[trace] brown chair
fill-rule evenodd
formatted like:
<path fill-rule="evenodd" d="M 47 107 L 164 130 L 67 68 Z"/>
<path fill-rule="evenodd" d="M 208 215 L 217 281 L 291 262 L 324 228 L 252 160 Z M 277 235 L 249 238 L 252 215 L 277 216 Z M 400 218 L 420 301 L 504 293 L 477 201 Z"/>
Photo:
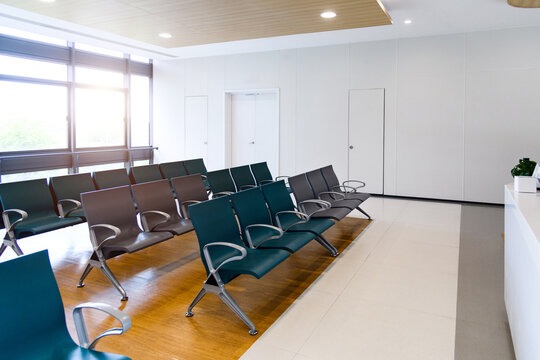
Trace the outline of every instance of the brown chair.
<path fill-rule="evenodd" d="M 99 268 L 121 294 L 122 300 L 127 300 L 127 294 L 106 263 L 106 260 L 125 253 L 133 253 L 173 237 L 170 232 L 146 232 L 141 230 L 137 222 L 137 217 L 129 185 L 109 189 L 94 191 L 81 194 L 82 205 L 85 211 L 90 233 L 90 240 L 94 250 L 80 279 L 77 287 L 83 287 L 85 278 L 94 267 Z"/>
<path fill-rule="evenodd" d="M 152 232 L 168 231 L 175 235 L 179 235 L 193 230 L 193 226 L 191 220 L 183 218 L 179 215 L 172 191 L 168 179 L 161 180 L 132 185 L 132 189 L 139 211 L 141 218 L 141 222 L 145 231 Z"/>
<path fill-rule="evenodd" d="M 200 174 L 195 174 L 171 179 L 172 184 L 180 206 L 180 210 L 184 218 L 186 219 L 190 218 L 188 208 L 189 205 L 208 200 L 208 194 L 204 183 L 203 178 Z"/>

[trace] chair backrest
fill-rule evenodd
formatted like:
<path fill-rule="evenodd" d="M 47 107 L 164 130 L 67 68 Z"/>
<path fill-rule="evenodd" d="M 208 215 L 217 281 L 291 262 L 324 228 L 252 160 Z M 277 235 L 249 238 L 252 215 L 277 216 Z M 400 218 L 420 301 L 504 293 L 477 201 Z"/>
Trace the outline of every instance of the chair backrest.
<path fill-rule="evenodd" d="M 133 184 L 141 183 L 163 179 L 163 177 L 159 168 L 159 165 L 155 164 L 150 165 L 131 167 L 129 171 L 129 175 L 130 179 Z"/>
<path fill-rule="evenodd" d="M 230 201 L 228 196 L 223 196 L 218 198 L 189 206 L 189 210 L 200 248 L 201 258 L 208 274 L 208 267 L 203 254 L 203 249 L 206 244 L 217 242 L 227 242 L 242 246 L 244 246 L 239 232 L 238 225 L 231 206 Z M 218 264 L 220 259 L 222 260 L 232 255 L 238 255 L 238 251 L 228 247 L 214 247 L 210 252 Z"/>
<path fill-rule="evenodd" d="M 187 174 L 186 170 L 183 164 L 183 161 L 174 161 L 176 162 L 171 162 L 163 163 L 159 164 L 159 166 L 164 178 L 169 179 L 176 177 L 186 176 Z"/>
<path fill-rule="evenodd" d="M 316 170 L 310 171 L 306 173 L 306 176 L 311 187 L 312 188 L 314 193 L 318 196 L 321 192 L 325 192 L 329 191 L 329 190 L 321 172 L 319 168 Z"/>
<path fill-rule="evenodd" d="M 3 209 L 20 209 L 26 211 L 30 219 L 35 216 L 56 215 L 53 199 L 47 183 L 47 179 L 37 179 L 25 181 L 0 184 L 0 199 Z M 20 216 L 14 214 L 13 217 L 19 218 Z"/>
<path fill-rule="evenodd" d="M 128 176 L 126 169 L 122 168 L 120 169 L 108 170 L 104 171 L 94 172 L 93 174 L 93 178 L 97 189 L 106 189 L 120 186 L 131 185 L 131 182 Z"/>
<path fill-rule="evenodd" d="M 173 178 L 171 180 L 172 185 L 175 192 L 177 196 L 178 201 L 181 207 L 183 202 L 192 200 L 199 201 L 204 201 L 208 200 L 208 194 L 205 187 L 201 174 L 194 174 L 181 177 Z M 185 217 L 189 217 L 189 213 L 187 215 L 183 209 Z"/>
<path fill-rule="evenodd" d="M 317 198 L 314 193 L 309 183 L 305 173 L 301 174 L 295 176 L 289 177 L 289 184 L 296 199 L 297 203 L 305 200 Z"/>
<path fill-rule="evenodd" d="M 253 174 L 258 184 L 259 184 L 263 181 L 273 180 L 272 174 L 271 174 L 267 164 L 266 162 L 261 162 L 259 163 L 251 164 L 250 167 Z"/>
<path fill-rule="evenodd" d="M 186 171 L 188 175 L 196 174 L 207 175 L 207 170 L 205 166 L 204 162 L 202 158 L 198 158 L 200 159 L 195 159 L 185 160 L 183 163 Z"/>
<path fill-rule="evenodd" d="M 272 220 L 264 197 L 259 187 L 257 187 L 236 193 L 230 196 L 231 201 L 235 210 L 238 220 L 239 220 L 243 236 L 246 236 L 244 231 L 247 226 L 253 224 L 272 224 Z"/>
<path fill-rule="evenodd" d="M 2 359 L 16 359 L 21 358 L 21 350 L 24 350 L 24 359 L 53 359 L 53 345 L 69 342 L 73 343 L 66 326 L 64 309 L 60 293 L 50 264 L 47 249 L 36 253 L 20 256 L 11 260 L 0 263 L 0 287 L 2 291 L 0 298 L 0 347 L 2 351 Z"/>
<path fill-rule="evenodd" d="M 113 188 L 89 192 L 81 194 L 81 198 L 84 210 L 87 218 L 88 226 L 99 224 L 109 224 L 118 227 L 122 232 L 122 237 L 132 235 L 141 232 L 137 222 L 137 216 L 130 189 L 130 186 L 123 186 Z"/>
<path fill-rule="evenodd" d="M 163 179 L 161 180 L 132 185 L 132 189 L 139 212 L 142 212 L 150 210 L 156 210 L 165 212 L 170 215 L 171 215 L 172 219 L 179 220 L 181 219 L 178 213 L 175 200 L 168 179 Z"/>
<path fill-rule="evenodd" d="M 236 192 L 236 188 L 233 180 L 230 173 L 229 169 L 224 169 L 208 172 L 207 175 L 208 181 L 212 191 L 214 195 L 221 192 Z"/>
<path fill-rule="evenodd" d="M 90 173 L 84 173 L 82 174 L 77 174 L 54 177 L 50 178 L 49 184 L 55 195 L 57 200 L 68 199 L 72 199 L 80 201 L 80 194 L 85 192 L 97 190 Z"/>
<path fill-rule="evenodd" d="M 320 169 L 323 176 L 329 189 L 331 189 L 336 186 L 339 186 L 340 184 L 336 174 L 335 173 L 331 164 L 327 166 Z"/>
<path fill-rule="evenodd" d="M 253 186 L 257 185 L 249 167 L 249 165 L 240 166 L 231 168 L 230 171 L 237 189 L 240 190 L 244 187 L 249 186 Z"/>
<path fill-rule="evenodd" d="M 275 182 L 266 184 L 261 187 L 262 192 L 267 204 L 271 214 L 273 220 L 277 212 L 284 211 L 294 210 L 295 208 L 289 192 L 283 180 Z"/>

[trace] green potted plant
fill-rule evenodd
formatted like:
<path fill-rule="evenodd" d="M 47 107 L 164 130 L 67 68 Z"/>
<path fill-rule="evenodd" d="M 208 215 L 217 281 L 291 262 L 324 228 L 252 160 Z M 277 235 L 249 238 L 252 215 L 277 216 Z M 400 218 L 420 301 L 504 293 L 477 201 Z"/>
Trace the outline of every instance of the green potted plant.
<path fill-rule="evenodd" d="M 511 170 L 511 173 L 514 178 L 514 190 L 518 192 L 536 192 L 537 179 L 532 176 L 535 169 L 537 163 L 534 161 L 532 161 L 528 158 L 519 159 L 519 163 Z"/>

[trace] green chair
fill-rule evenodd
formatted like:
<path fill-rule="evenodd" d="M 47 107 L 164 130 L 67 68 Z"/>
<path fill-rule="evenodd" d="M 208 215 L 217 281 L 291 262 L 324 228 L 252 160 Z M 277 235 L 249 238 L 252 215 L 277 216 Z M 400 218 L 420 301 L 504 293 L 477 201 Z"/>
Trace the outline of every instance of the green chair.
<path fill-rule="evenodd" d="M 237 277 L 244 274 L 260 278 L 290 256 L 287 251 L 279 249 L 253 249 L 244 246 L 241 238 L 236 219 L 227 196 L 223 196 L 218 198 L 189 206 L 189 211 L 197 236 L 200 248 L 201 259 L 206 270 L 207 278 L 202 288 L 188 308 L 186 314 L 187 318 L 193 316 L 192 308 L 209 292 L 217 294 L 222 301 L 250 328 L 249 333 L 254 336 L 258 333 L 255 326 L 225 289 L 225 285 Z"/>
<path fill-rule="evenodd" d="M 121 186 L 131 185 L 131 182 L 125 168 L 109 170 L 94 172 L 93 175 L 93 179 L 97 189 L 106 189 Z"/>
<path fill-rule="evenodd" d="M 76 306 L 73 311 L 75 326 L 79 340 L 79 346 L 73 341 L 67 329 L 64 308 L 61 297 L 49 260 L 47 250 L 19 257 L 0 264 L 0 285 L 2 292 L 0 299 L 0 349 L 2 359 L 39 360 L 131 360 L 125 356 L 97 351 L 95 347 L 98 341 L 105 336 L 122 334 L 131 328 L 131 321 L 128 315 L 110 305 L 97 303 L 86 303 Z M 92 309 L 102 311 L 116 318 L 120 323 L 122 327 L 109 329 L 90 342 L 82 311 L 84 309 Z"/>
<path fill-rule="evenodd" d="M 267 162 L 261 162 L 259 163 L 251 164 L 250 167 L 251 171 L 253 174 L 258 185 L 262 185 L 268 183 L 286 179 L 290 176 L 279 176 L 274 179 L 268 167 Z"/>
<path fill-rule="evenodd" d="M 212 197 L 217 197 L 225 195 L 229 195 L 237 191 L 236 187 L 230 173 L 229 169 L 223 169 L 221 170 L 212 171 L 207 173 L 207 177 L 212 193 Z"/>
<path fill-rule="evenodd" d="M 284 232 L 281 228 L 274 226 L 263 195 L 258 187 L 236 193 L 230 196 L 231 201 L 240 224 L 244 241 L 250 248 L 272 248 L 283 249 L 293 253 L 315 239 L 316 234 L 308 232 Z"/>
<path fill-rule="evenodd" d="M 0 249 L 0 256 L 8 245 L 19 255 L 23 254 L 17 242 L 19 239 L 81 223 L 82 219 L 78 217 L 61 218 L 56 214 L 53 199 L 46 178 L 26 181 L 0 184 L 0 200 L 3 210 L 2 216 L 6 229 L 6 234 Z"/>
<path fill-rule="evenodd" d="M 330 228 L 335 224 L 332 220 L 324 218 L 314 218 L 309 215 L 297 210 L 292 200 L 284 181 L 278 181 L 261 186 L 261 190 L 268 206 L 271 215 L 274 220 L 274 224 L 279 227 L 288 232 L 310 232 L 316 235 L 317 241 L 330 252 L 332 256 L 337 256 L 338 252 L 336 248 L 327 241 L 323 236 L 323 232 Z"/>
<path fill-rule="evenodd" d="M 231 175 L 238 190 L 244 190 L 258 186 L 251 172 L 249 165 L 244 166 L 240 166 L 231 168 L 230 171 Z"/>
<path fill-rule="evenodd" d="M 199 159 L 192 159 L 183 161 L 184 166 L 186 171 L 188 175 L 199 174 L 202 176 L 207 190 L 210 190 L 210 186 L 207 180 L 207 171 L 206 167 L 202 158 L 197 158 Z"/>
<path fill-rule="evenodd" d="M 150 165 L 131 167 L 129 171 L 129 177 L 132 183 L 136 184 L 159 180 L 164 179 L 158 165 L 154 164 Z"/>
<path fill-rule="evenodd" d="M 54 177 L 50 178 L 49 185 L 55 196 L 57 203 L 58 212 L 62 218 L 69 217 L 80 217 L 84 221 L 86 220 L 84 212 L 81 206 L 80 194 L 84 192 L 92 191 L 96 190 L 95 185 L 89 172 L 88 173 L 78 174 Z"/>
<path fill-rule="evenodd" d="M 184 166 L 183 161 L 174 161 L 176 162 L 171 162 L 163 163 L 159 164 L 159 167 L 165 179 L 169 179 L 176 177 L 180 177 L 188 175 L 188 174 Z"/>

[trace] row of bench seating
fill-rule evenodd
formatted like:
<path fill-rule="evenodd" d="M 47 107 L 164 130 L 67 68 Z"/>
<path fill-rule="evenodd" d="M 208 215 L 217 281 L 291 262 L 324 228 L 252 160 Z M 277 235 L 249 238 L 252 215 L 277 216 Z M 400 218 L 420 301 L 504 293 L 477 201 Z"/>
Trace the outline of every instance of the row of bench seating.
<path fill-rule="evenodd" d="M 245 274 L 260 278 L 308 243 L 314 239 L 328 250 L 333 257 L 338 255 L 338 250 L 322 236 L 323 232 L 335 224 L 333 220 L 339 221 L 356 208 L 369 217 L 359 206 L 370 195 L 356 191 L 366 184 L 360 182 L 358 187 L 351 187 L 352 180 L 334 186 L 333 181 L 337 179 L 332 167 L 328 166 L 308 173 L 290 177 L 289 181 L 296 199 L 296 207 L 283 180 L 254 187 L 234 193 L 227 193 L 222 196 L 189 207 L 192 221 L 199 241 L 201 257 L 207 273 L 207 278 L 202 288 L 190 305 L 186 313 L 187 318 L 193 316 L 192 308 L 209 292 L 214 293 L 250 328 L 249 333 L 253 335 L 257 334 L 256 327 L 225 289 L 225 285 L 240 275 Z M 324 173 L 329 179 L 330 185 L 326 183 Z M 324 190 L 322 182 L 326 184 Z"/>

